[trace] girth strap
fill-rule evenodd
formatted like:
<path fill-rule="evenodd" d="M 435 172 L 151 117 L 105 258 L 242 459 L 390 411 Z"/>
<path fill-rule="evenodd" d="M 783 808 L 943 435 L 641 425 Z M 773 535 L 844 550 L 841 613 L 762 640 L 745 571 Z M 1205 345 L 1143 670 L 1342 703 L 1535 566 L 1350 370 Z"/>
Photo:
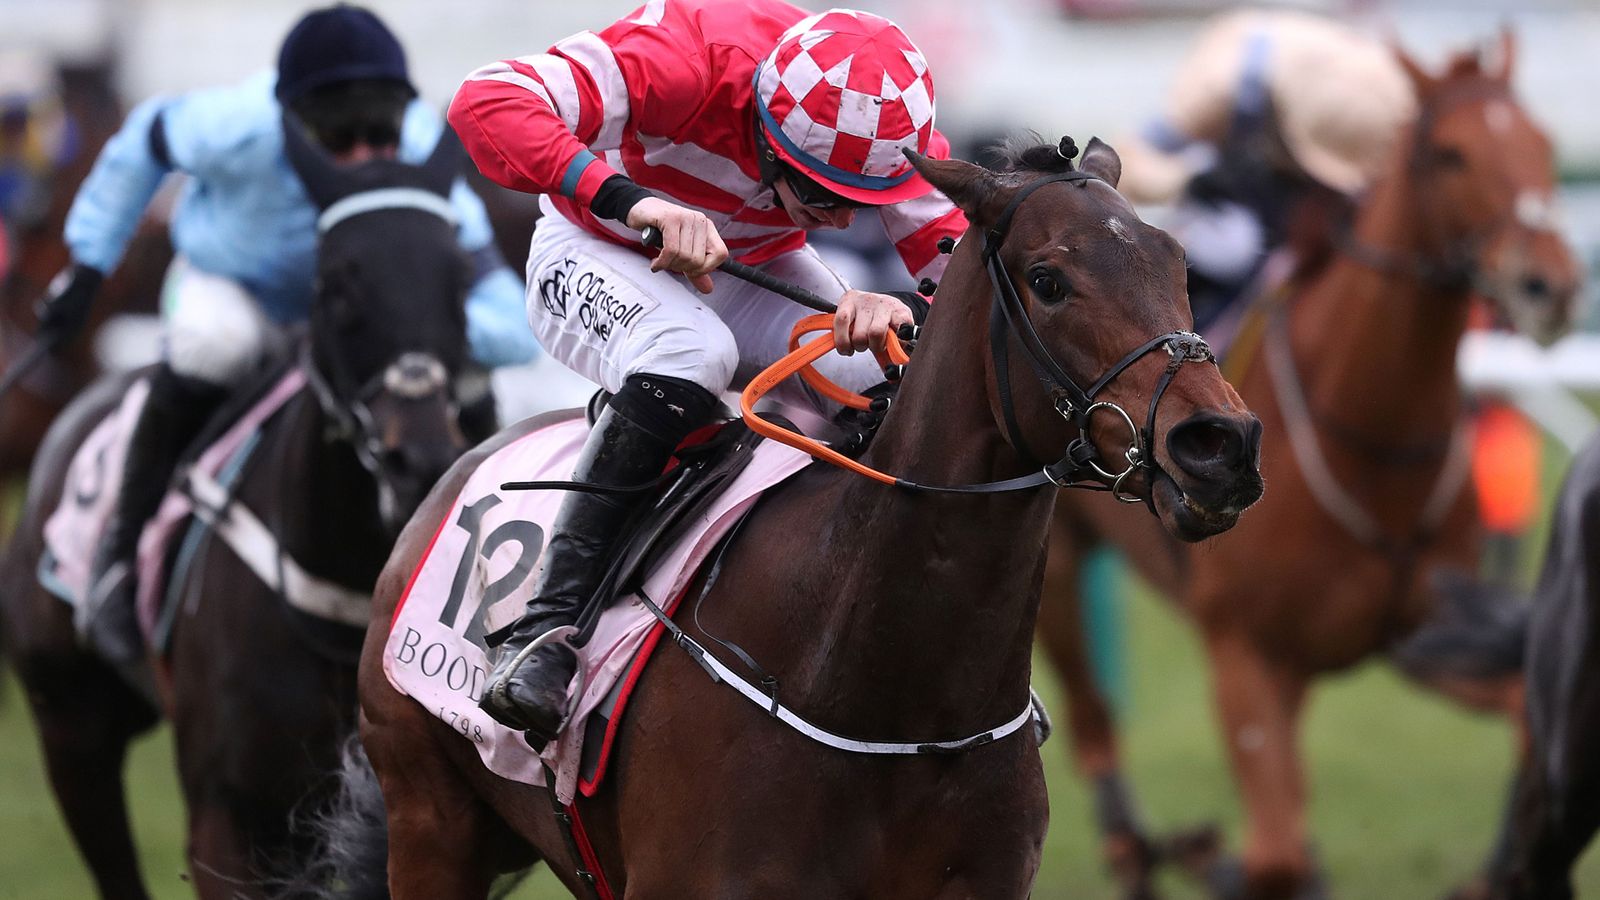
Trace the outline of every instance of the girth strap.
<path fill-rule="evenodd" d="M 1034 719 L 1035 709 L 1031 692 L 1021 713 L 1002 725 L 956 740 L 910 742 L 865 741 L 837 735 L 812 724 L 759 689 L 727 666 L 686 633 L 650 598 L 641 590 L 636 592 L 643 604 L 662 625 L 671 637 L 715 682 L 724 683 L 769 714 L 811 740 L 839 750 L 867 755 L 947 755 L 963 753 L 1005 738 Z"/>

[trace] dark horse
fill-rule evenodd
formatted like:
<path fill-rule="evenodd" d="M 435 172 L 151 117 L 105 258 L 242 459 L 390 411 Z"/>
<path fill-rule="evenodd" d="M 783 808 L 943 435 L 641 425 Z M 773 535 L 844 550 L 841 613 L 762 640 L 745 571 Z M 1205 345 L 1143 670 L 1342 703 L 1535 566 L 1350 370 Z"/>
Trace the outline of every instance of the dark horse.
<path fill-rule="evenodd" d="M 1076 434 L 1059 387 L 1044 385 L 1049 364 L 1083 385 L 1131 354 L 1134 360 L 1099 396 L 1154 426 L 1140 444 L 1154 466 L 1123 486 L 1144 498 L 1174 536 L 1193 541 L 1231 527 L 1262 490 L 1256 466 L 1259 426 L 1212 365 L 1181 365 L 1193 347 L 1173 334 L 1190 328 L 1181 249 L 1167 234 L 1143 223 L 1115 188 L 1121 160 L 1096 140 L 1072 174 L 1054 147 L 1032 148 L 1001 174 L 963 162 L 914 159 L 920 172 L 965 210 L 973 224 L 956 249 L 898 397 L 863 462 L 877 469 L 929 485 L 960 485 L 1038 471 L 1012 440 L 1054 457 Z M 1034 882 L 1048 815 L 1036 742 L 1018 733 L 954 755 L 865 756 L 813 743 L 711 681 L 686 655 L 669 648 L 650 662 L 611 758 L 612 785 L 578 804 L 605 876 L 620 897 L 1025 897 Z M 786 704 L 824 729 L 861 738 L 944 740 L 1002 724 L 1027 703 L 1035 613 L 1055 490 L 1051 485 L 993 494 L 932 494 L 891 487 L 828 466 L 813 465 L 765 497 L 729 548 L 699 612 L 781 678 Z M 400 591 L 465 480 L 507 433 L 457 464 L 409 524 L 379 582 L 361 668 L 362 736 L 388 808 L 389 885 L 396 897 L 482 897 L 496 874 L 545 859 L 573 892 L 585 891 L 543 790 L 491 775 L 468 740 L 387 682 L 381 661 Z M 1105 459 L 1122 458 L 1130 440 L 1118 414 L 1104 411 L 1094 442 Z M 991 353 L 991 315 L 1003 284 L 1021 322 L 995 328 L 1012 368 Z M 1023 333 L 1037 335 L 1037 372 L 1024 362 Z"/>
<path fill-rule="evenodd" d="M 1305 813 L 1307 791 L 1297 741 L 1304 700 L 1314 679 L 1380 652 L 1396 652 L 1439 608 L 1432 577 L 1441 570 L 1476 571 L 1478 536 L 1474 499 L 1464 479 L 1462 393 L 1456 377 L 1456 355 L 1474 294 L 1486 295 L 1496 311 L 1525 333 L 1547 342 L 1565 329 L 1581 276 L 1550 215 L 1555 190 L 1551 145 L 1511 93 L 1512 44 L 1505 36 L 1500 66 L 1486 66 L 1476 53 L 1456 56 L 1442 75 L 1431 75 L 1401 53 L 1400 60 L 1415 88 L 1418 114 L 1325 264 L 1300 272 L 1265 311 L 1265 336 L 1238 377 L 1239 390 L 1265 422 L 1264 475 L 1272 490 L 1239 528 L 1195 551 L 1177 545 L 1128 511 L 1069 499 L 1058 506 L 1040 633 L 1067 683 L 1072 704 L 1070 722 L 1078 768 L 1100 791 L 1107 850 L 1131 897 L 1151 897 L 1149 848 L 1122 782 L 1112 718 L 1090 675 L 1079 627 L 1076 569 L 1084 552 L 1099 541 L 1119 545 L 1151 583 L 1181 604 L 1202 632 L 1211 663 L 1221 734 L 1243 797 L 1247 820 L 1242 868 L 1225 860 L 1207 873 L 1219 897 L 1279 898 L 1314 889 Z M 1522 682 L 1513 662 L 1494 678 L 1463 678 L 1435 658 L 1395 656 L 1409 676 L 1470 704 L 1518 717 Z"/>
<path fill-rule="evenodd" d="M 51 782 L 75 840 L 104 897 L 145 897 L 125 811 L 121 769 L 127 741 L 165 713 L 174 723 L 178 764 L 189 815 L 189 855 L 193 882 L 202 896 L 227 897 L 254 893 L 262 880 L 284 873 L 305 848 L 291 828 L 291 812 L 319 804 L 342 737 L 353 729 L 358 629 L 310 619 L 259 578 L 209 529 L 174 594 L 183 598 L 166 652 L 154 654 L 160 710 L 78 643 L 69 606 L 41 588 L 35 576 L 45 520 L 62 498 L 64 471 L 75 447 L 118 400 L 132 377 L 121 375 L 91 389 L 54 426 L 34 471 L 23 520 L 0 575 L 6 638 L 40 729 Z M 365 598 L 387 558 L 395 535 L 435 481 L 465 448 L 449 388 L 466 352 L 464 307 L 469 266 L 440 207 L 464 157 L 449 133 L 422 168 L 382 160 L 341 171 L 303 140 L 289 140 L 290 155 L 329 226 L 319 241 L 318 288 L 309 328 L 294 360 L 314 388 L 297 393 L 266 425 L 232 495 L 276 532 L 279 560 Z M 356 198 L 361 212 L 330 222 L 343 198 Z"/>
<path fill-rule="evenodd" d="M 52 278 L 68 264 L 70 255 L 61 238 L 64 223 L 79 186 L 91 168 L 101 147 L 116 131 L 122 120 L 122 110 L 113 81 L 114 60 L 108 58 L 84 65 L 64 65 L 59 69 L 60 101 L 68 132 L 65 150 L 48 171 L 34 173 L 25 190 L 31 200 L 28 211 L 7 221 L 15 252 L 12 268 L 0 284 L 0 372 L 30 351 L 36 323 L 35 306 Z M 50 423 L 67 402 L 98 373 L 91 340 L 78 340 L 47 358 L 0 401 L 0 482 L 25 473 Z M 154 312 L 162 277 L 173 253 L 163 224 L 149 219 L 141 223 L 118 269 L 103 286 L 87 331 L 91 336 L 106 319 L 120 312 Z"/>
<path fill-rule="evenodd" d="M 1594 688 L 1596 672 L 1600 672 L 1600 440 L 1591 440 L 1575 459 L 1556 502 L 1549 544 L 1533 600 L 1526 644 L 1526 708 L 1531 748 L 1515 783 L 1496 858 L 1491 863 L 1484 883 L 1457 896 L 1479 900 L 1570 900 L 1574 895 L 1570 872 L 1600 826 L 1600 693 Z"/>

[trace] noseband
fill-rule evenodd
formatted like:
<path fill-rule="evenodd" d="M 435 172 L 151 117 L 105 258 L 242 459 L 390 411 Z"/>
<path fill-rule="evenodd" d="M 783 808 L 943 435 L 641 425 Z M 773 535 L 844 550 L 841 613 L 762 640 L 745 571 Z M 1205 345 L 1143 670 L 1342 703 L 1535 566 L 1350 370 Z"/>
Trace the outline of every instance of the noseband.
<path fill-rule="evenodd" d="M 1430 249 L 1419 254 L 1410 254 L 1367 245 L 1354 236 L 1352 224 L 1346 222 L 1338 237 L 1338 247 L 1345 256 L 1376 272 L 1412 278 L 1427 286 L 1453 294 L 1473 289 L 1489 298 L 1496 298 L 1496 288 L 1485 280 L 1477 256 L 1486 243 L 1509 228 L 1519 225 L 1532 230 L 1551 229 L 1553 214 L 1549 208 L 1533 208 L 1521 203 L 1512 214 L 1452 240 L 1443 235 L 1432 217 L 1423 220 Z M 1432 133 L 1437 122 L 1455 108 L 1470 102 L 1502 101 L 1515 106 L 1515 100 L 1509 88 L 1496 82 L 1471 82 L 1446 90 L 1420 107 L 1413 126 L 1405 168 L 1411 179 L 1425 186 L 1441 171 L 1432 156 Z"/>
<path fill-rule="evenodd" d="M 1156 470 L 1152 445 L 1158 404 L 1178 371 L 1185 362 L 1216 362 L 1207 342 L 1194 332 L 1174 331 L 1152 338 L 1135 348 L 1084 389 L 1054 359 L 1036 331 L 999 255 L 1016 209 L 1035 191 L 1056 182 L 1081 183 L 1100 179 L 1087 172 L 1073 171 L 1042 179 L 1018 189 L 992 228 L 985 232 L 982 253 L 995 293 L 990 318 L 990 340 L 1000 402 L 1012 447 L 1040 467 L 1043 476 L 1059 487 L 1077 487 L 1108 490 L 1121 502 L 1143 502 L 1124 488 L 1125 481 L 1138 469 Z M 1024 357 L 1050 396 L 1053 408 L 1079 432 L 1056 462 L 1042 465 L 1029 448 L 1016 417 L 1010 386 L 1008 336 L 1016 337 Z M 1144 427 L 1140 428 L 1126 410 L 1112 402 L 1094 398 L 1132 364 L 1156 349 L 1165 349 L 1170 357 L 1152 395 Z M 1094 413 L 1103 411 L 1113 414 L 1125 424 L 1131 437 L 1123 456 L 1127 464 L 1121 471 L 1109 470 L 1089 436 Z"/>
<path fill-rule="evenodd" d="M 350 386 L 336 368 L 334 380 L 325 376 L 314 362 L 308 343 L 302 355 L 301 366 L 324 414 L 334 423 L 334 436 L 349 443 L 363 468 L 383 486 L 387 478 L 381 459 L 384 449 L 371 408 L 372 401 L 385 394 L 405 400 L 421 400 L 437 394 L 448 392 L 450 385 L 448 370 L 440 360 L 431 354 L 416 352 L 404 353 L 361 385 L 346 393 L 344 400 L 334 386 L 336 380 L 342 389 Z"/>

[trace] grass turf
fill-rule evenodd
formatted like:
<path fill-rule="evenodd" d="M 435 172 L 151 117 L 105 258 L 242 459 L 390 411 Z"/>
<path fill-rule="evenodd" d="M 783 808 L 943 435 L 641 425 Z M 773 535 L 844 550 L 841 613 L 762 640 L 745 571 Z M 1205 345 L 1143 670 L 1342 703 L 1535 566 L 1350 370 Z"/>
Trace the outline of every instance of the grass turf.
<path fill-rule="evenodd" d="M 1304 736 L 1313 783 L 1312 827 L 1336 897 L 1378 900 L 1435 898 L 1473 873 L 1489 846 L 1505 789 L 1511 750 L 1511 735 L 1504 723 L 1466 714 L 1410 687 L 1376 664 L 1325 682 L 1315 693 Z M 1132 601 L 1128 619 L 1131 698 L 1123 741 L 1132 780 L 1149 822 L 1159 830 L 1217 820 L 1236 843 L 1240 813 L 1212 721 L 1207 677 L 1192 632 L 1163 604 L 1142 595 Z M 30 719 L 14 679 L 8 673 L 0 716 L 0 898 L 47 900 L 93 896 L 87 876 L 70 844 L 50 797 Z M 1092 833 L 1088 797 L 1067 766 L 1065 735 L 1059 733 L 1043 750 L 1051 791 L 1052 822 L 1035 897 L 1047 900 L 1114 897 L 1114 890 L 1104 875 Z M 147 879 L 158 899 L 193 896 L 183 878 L 182 812 L 172 768 L 169 733 L 163 729 L 137 743 L 128 762 L 130 793 Z M 567 896 L 543 870 L 512 895 L 523 899 Z M 1591 858 L 1579 870 L 1580 894 L 1600 894 L 1600 863 Z M 1203 895 L 1175 874 L 1167 877 L 1167 896 L 1179 900 Z M 1038 684 L 1052 707 L 1060 707 L 1054 677 L 1040 670 Z"/>

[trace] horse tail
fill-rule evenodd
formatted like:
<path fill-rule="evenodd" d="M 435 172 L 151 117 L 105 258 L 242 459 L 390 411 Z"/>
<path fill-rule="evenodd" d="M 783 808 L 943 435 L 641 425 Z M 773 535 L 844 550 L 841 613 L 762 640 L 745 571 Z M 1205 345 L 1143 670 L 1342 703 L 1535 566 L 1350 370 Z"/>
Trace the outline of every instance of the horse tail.
<path fill-rule="evenodd" d="M 1527 594 L 1510 587 L 1479 582 L 1461 572 L 1441 571 L 1433 579 L 1440 605 L 1434 616 L 1420 628 L 1391 648 L 1388 653 L 1392 662 L 1407 675 L 1424 683 L 1442 679 L 1491 680 L 1519 674 L 1524 668 L 1531 607 Z"/>
<path fill-rule="evenodd" d="M 280 900 L 316 897 L 322 900 L 386 900 L 390 896 L 387 885 L 387 817 L 378 778 L 357 735 L 352 733 L 343 743 L 335 793 L 325 806 L 305 819 L 305 831 L 314 839 L 314 848 L 294 874 L 283 881 L 273 895 Z"/>

